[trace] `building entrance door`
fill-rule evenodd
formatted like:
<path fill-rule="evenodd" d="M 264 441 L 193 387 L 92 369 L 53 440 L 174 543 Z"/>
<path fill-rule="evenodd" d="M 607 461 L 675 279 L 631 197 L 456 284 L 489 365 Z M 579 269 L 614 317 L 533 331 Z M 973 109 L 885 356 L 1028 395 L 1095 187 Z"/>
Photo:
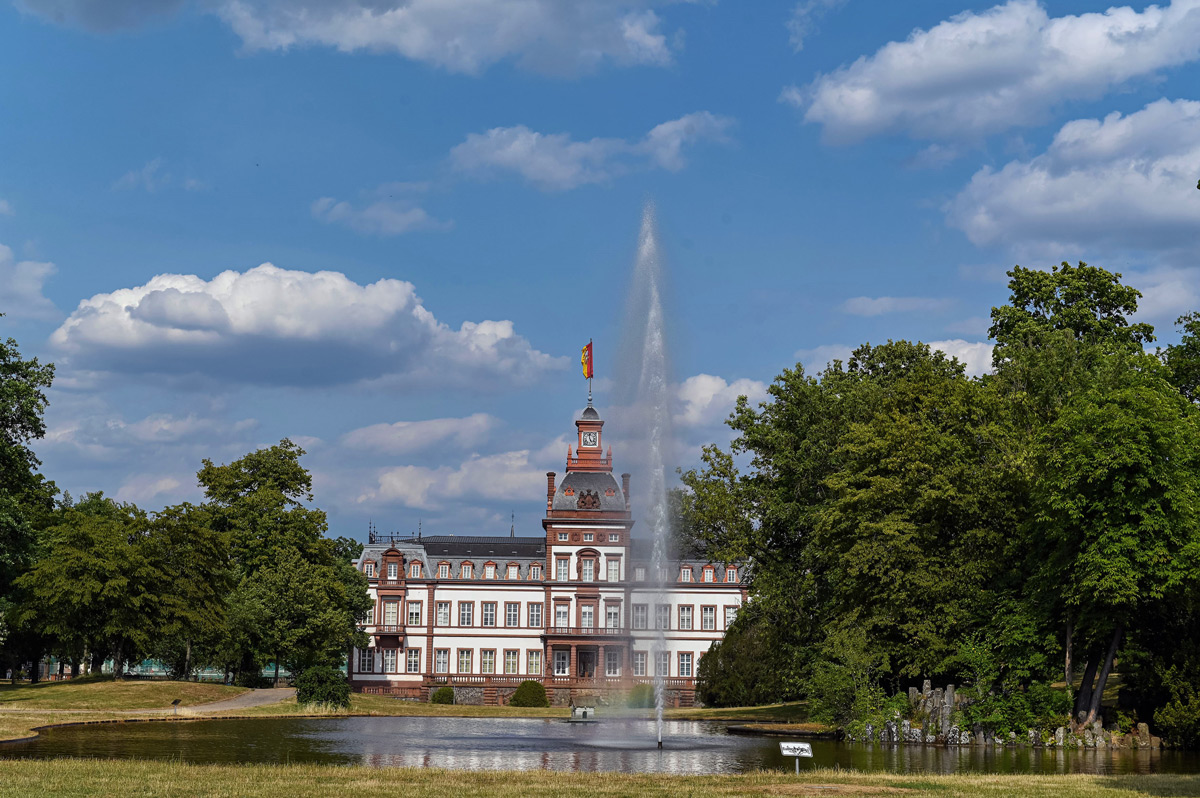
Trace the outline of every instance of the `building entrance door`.
<path fill-rule="evenodd" d="M 577 655 L 578 676 L 585 678 L 594 678 L 596 665 L 596 653 L 589 651 L 580 651 Z"/>

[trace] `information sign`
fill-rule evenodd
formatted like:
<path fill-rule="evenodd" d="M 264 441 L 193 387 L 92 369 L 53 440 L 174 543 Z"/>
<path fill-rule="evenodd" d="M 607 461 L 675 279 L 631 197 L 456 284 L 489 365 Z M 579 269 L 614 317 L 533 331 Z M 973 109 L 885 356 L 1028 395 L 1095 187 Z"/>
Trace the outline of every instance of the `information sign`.
<path fill-rule="evenodd" d="M 799 757 L 813 757 L 811 744 L 806 742 L 786 742 L 782 741 L 779 743 L 782 756 L 790 756 L 795 758 L 796 773 L 799 774 Z"/>

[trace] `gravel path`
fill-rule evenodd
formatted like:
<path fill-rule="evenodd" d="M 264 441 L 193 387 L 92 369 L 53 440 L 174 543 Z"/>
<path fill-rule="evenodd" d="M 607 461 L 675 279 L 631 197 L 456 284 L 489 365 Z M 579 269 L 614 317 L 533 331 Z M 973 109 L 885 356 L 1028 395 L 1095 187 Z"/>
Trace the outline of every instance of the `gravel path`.
<path fill-rule="evenodd" d="M 190 713 L 204 713 L 230 711 L 279 703 L 295 696 L 295 688 L 273 688 L 252 690 L 231 698 L 211 703 L 191 706 L 185 709 Z"/>

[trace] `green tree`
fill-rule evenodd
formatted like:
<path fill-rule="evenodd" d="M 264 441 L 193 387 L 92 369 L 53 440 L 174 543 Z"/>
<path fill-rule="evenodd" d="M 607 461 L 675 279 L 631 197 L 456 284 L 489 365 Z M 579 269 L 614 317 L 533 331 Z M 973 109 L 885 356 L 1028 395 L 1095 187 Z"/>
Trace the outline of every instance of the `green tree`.
<path fill-rule="evenodd" d="M 1192 402 L 1200 401 L 1200 313 L 1193 312 L 1177 318 L 1176 324 L 1183 329 L 1179 344 L 1169 345 L 1163 353 L 1163 359 L 1170 370 L 1172 383 Z"/>

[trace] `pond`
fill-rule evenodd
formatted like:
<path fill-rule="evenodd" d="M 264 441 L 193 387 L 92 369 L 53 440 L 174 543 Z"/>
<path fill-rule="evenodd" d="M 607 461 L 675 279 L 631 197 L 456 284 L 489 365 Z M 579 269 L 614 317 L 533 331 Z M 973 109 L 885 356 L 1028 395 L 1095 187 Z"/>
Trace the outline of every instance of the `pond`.
<path fill-rule="evenodd" d="M 614 719 L 592 724 L 573 724 L 551 719 L 503 719 L 408 717 L 343 717 L 206 720 L 61 727 L 45 731 L 35 740 L 0 745 L 0 757 L 82 757 L 172 759 L 201 763 L 318 763 L 380 767 L 412 766 L 463 769 L 543 769 L 573 771 L 665 772 L 682 774 L 735 773 L 762 768 L 793 770 L 794 760 L 780 756 L 778 739 L 728 734 L 726 723 L 667 721 L 662 751 L 656 748 L 653 721 Z M 1200 772 L 1200 754 L 1170 750 L 1095 750 L 995 749 L 868 745 L 812 740 L 814 758 L 801 761 L 801 768 L 832 767 L 899 772 L 990 772 L 1099 773 Z"/>

